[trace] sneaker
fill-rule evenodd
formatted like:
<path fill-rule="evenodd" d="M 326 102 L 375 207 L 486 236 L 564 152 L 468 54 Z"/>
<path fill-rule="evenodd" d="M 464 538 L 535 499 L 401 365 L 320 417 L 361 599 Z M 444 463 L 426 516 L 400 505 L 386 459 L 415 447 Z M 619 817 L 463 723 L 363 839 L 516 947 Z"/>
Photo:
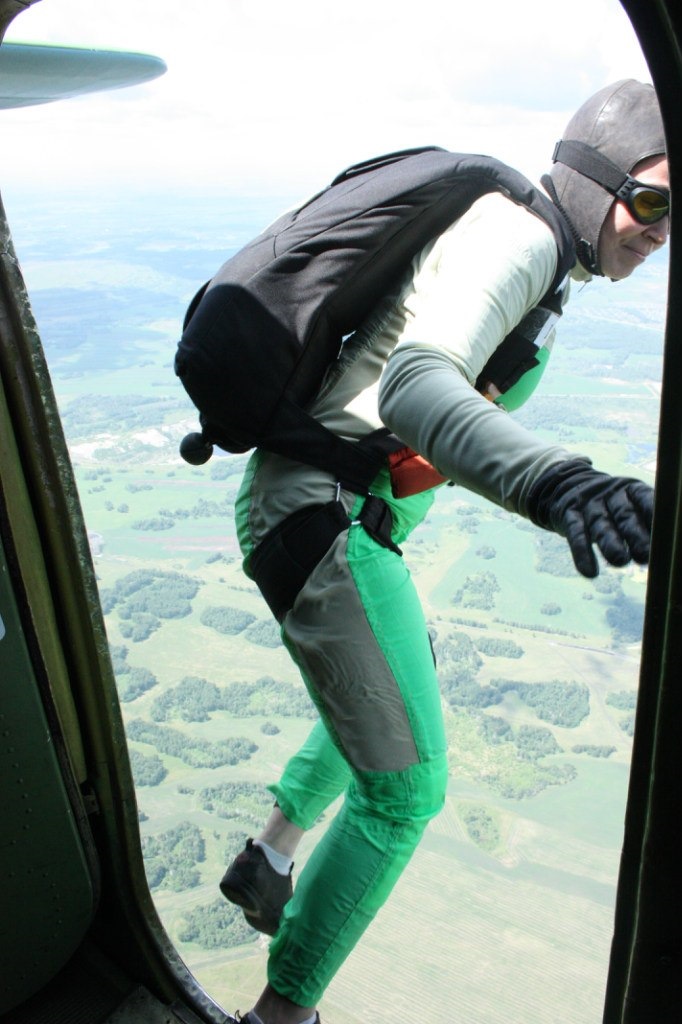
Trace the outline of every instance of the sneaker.
<path fill-rule="evenodd" d="M 291 870 L 287 876 L 281 875 L 270 864 L 261 848 L 254 845 L 252 839 L 248 839 L 245 848 L 234 860 L 225 873 L 220 883 L 220 890 L 229 901 L 241 907 L 250 926 L 269 935 L 274 935 L 278 928 L 283 908 L 293 894 Z"/>

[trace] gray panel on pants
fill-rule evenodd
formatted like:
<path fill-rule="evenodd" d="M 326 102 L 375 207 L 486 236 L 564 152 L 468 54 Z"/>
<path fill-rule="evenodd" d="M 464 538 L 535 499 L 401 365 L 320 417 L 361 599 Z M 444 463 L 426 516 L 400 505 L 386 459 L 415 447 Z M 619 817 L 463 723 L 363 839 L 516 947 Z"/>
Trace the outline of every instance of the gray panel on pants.
<path fill-rule="evenodd" d="M 400 771 L 420 761 L 400 689 L 371 628 L 346 559 L 347 530 L 337 538 L 329 551 L 310 576 L 283 624 L 289 649 L 307 680 L 313 687 L 350 764 L 358 770 L 372 772 Z"/>

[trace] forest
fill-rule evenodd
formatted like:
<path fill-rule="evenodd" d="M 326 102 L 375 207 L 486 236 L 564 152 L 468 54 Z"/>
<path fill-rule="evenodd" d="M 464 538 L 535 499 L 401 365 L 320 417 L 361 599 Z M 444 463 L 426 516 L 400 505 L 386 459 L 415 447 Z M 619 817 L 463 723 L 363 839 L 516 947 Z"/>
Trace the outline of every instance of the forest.
<path fill-rule="evenodd" d="M 178 759 L 189 766 L 215 768 L 236 764 L 250 758 L 259 748 L 251 741 L 244 738 L 232 738 L 213 742 L 189 736 L 170 727 L 160 726 L 142 719 L 131 719 L 127 725 L 127 734 L 129 739 L 154 746 L 158 752 Z"/>
<path fill-rule="evenodd" d="M 304 688 L 265 676 L 251 683 L 235 681 L 226 686 L 220 687 L 201 677 L 189 676 L 183 678 L 177 686 L 168 688 L 152 702 L 150 716 L 154 722 L 167 721 L 176 717 L 188 722 L 202 722 L 208 720 L 212 712 L 225 711 L 236 717 L 247 717 L 267 715 L 288 716 L 303 718 L 315 718 L 317 713 Z"/>

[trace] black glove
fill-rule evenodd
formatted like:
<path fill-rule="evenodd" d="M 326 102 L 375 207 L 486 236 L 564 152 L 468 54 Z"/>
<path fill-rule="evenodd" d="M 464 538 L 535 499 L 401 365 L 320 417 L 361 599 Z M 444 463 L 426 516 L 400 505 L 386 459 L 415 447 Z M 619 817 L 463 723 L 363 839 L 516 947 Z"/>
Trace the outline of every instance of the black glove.
<path fill-rule="evenodd" d="M 584 576 L 591 578 L 598 576 L 599 568 L 592 546 L 596 544 L 607 561 L 614 566 L 623 566 L 632 560 L 640 564 L 648 563 L 653 506 L 653 489 L 641 481 L 632 478 L 616 477 L 596 471 L 585 460 L 572 460 L 557 464 L 542 474 L 530 489 L 527 505 L 528 515 L 535 524 L 564 536 L 568 542 L 576 568 Z"/>

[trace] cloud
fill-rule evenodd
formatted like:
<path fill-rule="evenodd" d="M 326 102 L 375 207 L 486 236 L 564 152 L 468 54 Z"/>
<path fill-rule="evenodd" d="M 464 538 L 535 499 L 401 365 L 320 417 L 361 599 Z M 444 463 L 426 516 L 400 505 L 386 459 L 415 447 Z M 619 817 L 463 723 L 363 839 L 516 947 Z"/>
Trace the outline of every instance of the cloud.
<path fill-rule="evenodd" d="M 208 188 L 305 194 L 347 164 L 381 151 L 433 142 L 454 149 L 492 152 L 530 174 L 543 171 L 549 150 L 573 109 L 594 90 L 619 77 L 648 77 L 634 34 L 617 0 L 574 0 L 557 28 L 555 4 L 538 0 L 481 0 L 467 6 L 434 0 L 346 0 L 342 5 L 328 0 L 203 0 L 191 10 L 183 0 L 59 0 L 44 0 L 17 18 L 7 37 L 157 53 L 168 63 L 168 74 L 147 86 L 19 111 L 2 111 L 3 138 L 12 155 L 3 168 L 4 180 L 39 183 L 47 166 L 53 181 L 84 188 L 93 182 L 117 187 Z"/>

